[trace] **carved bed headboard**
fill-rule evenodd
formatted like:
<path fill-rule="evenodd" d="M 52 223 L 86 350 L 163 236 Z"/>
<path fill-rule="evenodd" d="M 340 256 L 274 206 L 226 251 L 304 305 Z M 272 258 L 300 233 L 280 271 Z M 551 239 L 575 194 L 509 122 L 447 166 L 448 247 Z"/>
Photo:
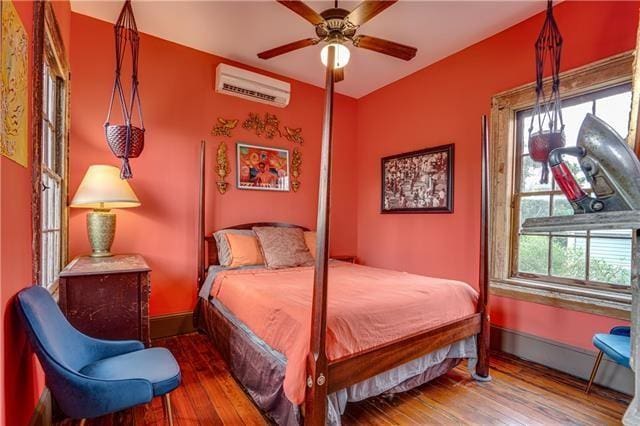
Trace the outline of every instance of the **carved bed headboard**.
<path fill-rule="evenodd" d="M 204 236 L 206 244 L 206 258 L 205 271 L 212 265 L 219 265 L 217 245 L 212 233 Z M 255 227 L 259 227 L 268 226 L 272 227 L 299 228 L 303 229 L 304 231 L 308 231 L 309 229 L 305 227 L 293 224 L 273 222 L 260 222 L 256 223 L 251 223 L 222 228 L 222 230 L 227 229 L 249 230 Z"/>

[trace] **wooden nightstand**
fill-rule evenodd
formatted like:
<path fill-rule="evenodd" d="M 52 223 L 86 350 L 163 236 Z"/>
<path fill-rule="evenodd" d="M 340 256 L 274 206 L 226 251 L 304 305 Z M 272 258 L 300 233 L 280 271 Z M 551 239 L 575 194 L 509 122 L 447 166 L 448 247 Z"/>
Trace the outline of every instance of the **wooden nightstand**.
<path fill-rule="evenodd" d="M 353 255 L 336 255 L 334 256 L 330 256 L 332 260 L 333 259 L 350 263 L 357 264 L 357 256 Z"/>
<path fill-rule="evenodd" d="M 60 272 L 59 285 L 59 304 L 62 311 L 72 325 L 82 332 L 93 337 L 112 340 L 131 339 L 140 340 L 150 346 L 149 308 L 150 286 L 150 274 L 151 270 L 142 256 L 135 254 L 99 258 L 82 256 L 75 259 Z"/>

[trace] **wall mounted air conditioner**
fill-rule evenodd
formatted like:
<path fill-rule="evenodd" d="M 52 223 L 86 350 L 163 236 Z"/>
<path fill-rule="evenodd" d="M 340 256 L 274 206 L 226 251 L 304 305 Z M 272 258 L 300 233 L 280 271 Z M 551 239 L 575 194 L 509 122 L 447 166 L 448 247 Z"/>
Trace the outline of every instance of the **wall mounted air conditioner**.
<path fill-rule="evenodd" d="M 291 92 L 291 88 L 289 83 L 246 70 L 221 63 L 216 67 L 216 74 L 215 91 L 219 93 L 235 96 L 250 100 L 280 107 L 286 107 L 289 103 Z"/>

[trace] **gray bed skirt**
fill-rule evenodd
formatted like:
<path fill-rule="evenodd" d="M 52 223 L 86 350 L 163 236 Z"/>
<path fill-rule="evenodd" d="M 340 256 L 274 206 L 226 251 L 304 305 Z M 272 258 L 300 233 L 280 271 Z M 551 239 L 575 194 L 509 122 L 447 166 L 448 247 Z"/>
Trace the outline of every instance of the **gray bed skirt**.
<path fill-rule="evenodd" d="M 230 312 L 216 298 L 209 301 L 199 298 L 194 317 L 195 326 L 208 335 L 226 362 L 232 374 L 266 416 L 279 425 L 297 425 L 302 423 L 300 407 L 289 401 L 285 395 L 283 387 L 286 358 L 280 352 L 276 351 L 259 338 Z M 348 402 L 360 401 L 373 396 L 403 392 L 421 385 L 448 372 L 466 358 L 475 361 L 477 354 L 475 337 L 469 337 L 442 348 L 388 371 L 336 392 L 328 396 L 328 423 L 332 425 L 340 425 L 341 416 Z"/>

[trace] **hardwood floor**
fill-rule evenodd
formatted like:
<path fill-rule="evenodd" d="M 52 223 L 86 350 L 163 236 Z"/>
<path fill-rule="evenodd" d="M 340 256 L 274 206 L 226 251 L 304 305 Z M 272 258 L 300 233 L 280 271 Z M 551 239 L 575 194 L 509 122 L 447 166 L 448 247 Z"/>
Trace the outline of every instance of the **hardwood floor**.
<path fill-rule="evenodd" d="M 348 405 L 343 420 L 343 425 L 406 425 L 435 424 L 576 424 L 593 425 L 618 424 L 630 399 L 624 395 L 595 386 L 590 395 L 584 395 L 585 382 L 536 364 L 527 363 L 505 354 L 494 354 L 491 363 L 492 383 L 480 383 L 473 381 L 463 364 L 445 375 L 416 389 L 389 398 L 379 397 Z M 172 395 L 175 425 L 233 425 L 242 424 L 259 425 L 267 422 L 229 373 L 224 362 L 205 336 L 192 334 L 155 341 L 154 346 L 165 346 L 173 352 L 182 369 L 183 383 Z M 156 398 L 151 404 L 89 421 L 86 425 L 160 425 L 165 421 L 161 399 Z M 71 425 L 71 421 L 63 421 L 59 425 Z"/>

